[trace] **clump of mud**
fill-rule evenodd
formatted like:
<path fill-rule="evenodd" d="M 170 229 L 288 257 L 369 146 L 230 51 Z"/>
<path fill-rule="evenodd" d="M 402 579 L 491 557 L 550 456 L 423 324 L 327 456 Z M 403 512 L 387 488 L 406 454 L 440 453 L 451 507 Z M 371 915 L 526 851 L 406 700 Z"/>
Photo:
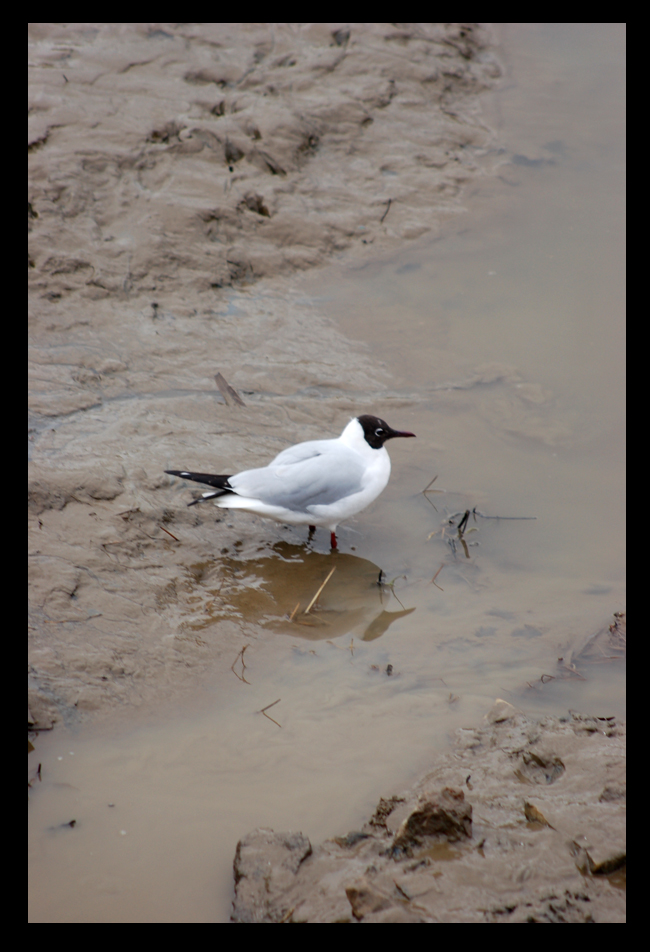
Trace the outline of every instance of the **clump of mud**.
<path fill-rule="evenodd" d="M 362 828 L 314 847 L 301 833 L 254 830 L 238 843 L 234 864 L 236 898 L 231 919 L 242 922 L 625 922 L 625 726 L 614 721 L 571 713 L 564 717 L 528 718 L 500 699 L 486 716 L 483 728 L 458 731 L 455 747 L 410 789 L 380 801 L 374 814 Z"/>

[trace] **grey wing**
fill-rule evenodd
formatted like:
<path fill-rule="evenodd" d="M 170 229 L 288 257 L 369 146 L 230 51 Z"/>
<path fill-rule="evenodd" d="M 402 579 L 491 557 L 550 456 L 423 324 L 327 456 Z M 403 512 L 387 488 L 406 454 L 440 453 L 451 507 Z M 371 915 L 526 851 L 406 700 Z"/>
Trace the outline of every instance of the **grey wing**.
<path fill-rule="evenodd" d="M 331 445 L 333 441 L 317 440 L 319 441 L 309 441 L 297 444 L 282 451 L 270 462 L 269 467 L 297 463 L 312 457 L 323 455 L 323 453 L 331 452 Z"/>
<path fill-rule="evenodd" d="M 270 466 L 262 469 L 246 471 L 230 478 L 229 483 L 237 494 L 258 499 L 270 505 L 276 505 L 295 511 L 305 511 L 315 505 L 328 505 L 362 490 L 364 467 L 358 455 L 343 446 L 338 449 L 289 462 L 283 452 L 279 466 L 277 457 Z"/>

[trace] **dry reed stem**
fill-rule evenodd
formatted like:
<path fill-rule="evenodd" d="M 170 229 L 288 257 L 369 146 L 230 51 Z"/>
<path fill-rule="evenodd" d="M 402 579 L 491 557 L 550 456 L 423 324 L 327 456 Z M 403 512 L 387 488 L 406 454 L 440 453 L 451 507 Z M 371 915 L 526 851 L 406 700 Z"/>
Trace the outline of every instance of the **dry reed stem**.
<path fill-rule="evenodd" d="M 305 610 L 303 614 L 308 614 L 322 592 L 325 586 L 335 571 L 335 567 L 333 567 L 326 578 Z"/>
<path fill-rule="evenodd" d="M 231 665 L 231 669 L 235 675 L 240 680 L 245 683 L 250 684 L 245 678 L 244 673 L 246 667 L 244 659 L 244 652 L 250 645 L 246 644 L 241 650 Z M 242 668 L 242 674 L 240 675 L 234 670 L 234 666 L 240 658 L 241 656 Z"/>
<path fill-rule="evenodd" d="M 180 540 L 170 532 L 162 526 L 159 526 L 160 529 L 165 532 L 173 539 L 178 542 Z"/>
<path fill-rule="evenodd" d="M 271 703 L 264 708 L 258 713 L 261 713 L 279 727 L 281 728 L 281 726 L 276 720 L 265 712 L 278 703 L 279 703 L 281 699 L 277 699 L 276 701 Z"/>

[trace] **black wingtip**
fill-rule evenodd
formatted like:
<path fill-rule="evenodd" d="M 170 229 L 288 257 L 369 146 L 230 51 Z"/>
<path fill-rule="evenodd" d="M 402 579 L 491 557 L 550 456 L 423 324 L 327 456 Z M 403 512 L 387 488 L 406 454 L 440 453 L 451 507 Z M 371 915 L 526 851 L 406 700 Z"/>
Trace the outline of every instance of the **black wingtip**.
<path fill-rule="evenodd" d="M 165 473 L 171 475 L 196 482 L 209 485 L 223 492 L 227 492 L 232 491 L 228 482 L 230 475 L 221 475 L 191 472 L 186 470 L 180 471 L 176 471 L 166 470 Z"/>

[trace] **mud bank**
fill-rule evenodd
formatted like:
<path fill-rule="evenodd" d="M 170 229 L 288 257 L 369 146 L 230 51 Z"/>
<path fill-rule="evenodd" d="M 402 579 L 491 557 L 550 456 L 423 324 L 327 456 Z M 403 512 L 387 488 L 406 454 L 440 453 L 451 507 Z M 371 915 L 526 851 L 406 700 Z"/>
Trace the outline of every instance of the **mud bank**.
<path fill-rule="evenodd" d="M 33 289 L 53 301 L 76 290 L 92 301 L 122 293 L 205 292 L 322 263 L 329 255 L 363 245 L 418 237 L 435 227 L 441 211 L 455 208 L 461 185 L 478 171 L 482 150 L 490 144 L 491 134 L 481 123 L 475 97 L 501 74 L 490 50 L 488 33 L 476 24 L 387 25 L 123 24 L 36 24 L 32 27 L 29 130 Z"/>
<path fill-rule="evenodd" d="M 366 257 L 435 230 L 447 215 L 460 213 L 462 184 L 491 171 L 499 154 L 480 115 L 479 95 L 501 75 L 486 29 L 476 24 L 391 25 L 387 24 L 32 24 L 30 34 L 29 166 L 30 398 L 31 712 L 36 726 L 50 727 L 56 720 L 182 691 L 215 658 L 240 651 L 242 637 L 259 638 L 260 627 L 213 616 L 209 639 L 200 634 L 201 619 L 186 612 L 217 551 L 257 552 L 259 523 L 243 531 L 222 521 L 216 551 L 213 530 L 178 494 L 172 502 L 166 468 L 204 466 L 207 449 L 227 467 L 247 468 L 292 442 L 339 430 L 352 413 L 390 400 L 390 378 L 295 292 L 290 275 L 340 256 Z M 218 370 L 243 393 L 247 408 L 228 407 L 213 383 Z M 263 545 L 285 538 L 279 527 L 264 528 Z"/>
<path fill-rule="evenodd" d="M 238 843 L 234 866 L 236 896 L 232 916 L 234 922 L 625 922 L 625 726 L 612 718 L 596 718 L 572 713 L 561 718 L 529 719 L 499 699 L 485 718 L 483 728 L 458 730 L 454 748 L 411 788 L 380 801 L 374 814 L 362 828 L 314 847 L 301 833 L 255 829 Z"/>

